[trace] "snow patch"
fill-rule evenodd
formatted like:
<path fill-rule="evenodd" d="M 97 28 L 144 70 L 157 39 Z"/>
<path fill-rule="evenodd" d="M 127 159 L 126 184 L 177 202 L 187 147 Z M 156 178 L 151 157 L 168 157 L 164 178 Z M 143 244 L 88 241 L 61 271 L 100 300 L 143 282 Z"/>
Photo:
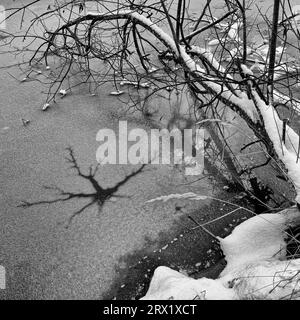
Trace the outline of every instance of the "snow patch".
<path fill-rule="evenodd" d="M 194 279 L 162 265 L 155 270 L 148 292 L 142 299 L 147 300 L 159 299 L 164 300 L 173 299 L 184 300 L 199 299 L 218 300 L 257 299 L 300 299 L 300 259 L 290 260 L 285 260 L 286 248 L 284 240 L 286 236 L 285 231 L 288 226 L 300 225 L 300 214 L 297 206 L 275 214 L 264 214 L 251 218 L 235 228 L 231 235 L 220 240 L 227 264 L 219 278 L 214 280 L 206 278 Z"/>

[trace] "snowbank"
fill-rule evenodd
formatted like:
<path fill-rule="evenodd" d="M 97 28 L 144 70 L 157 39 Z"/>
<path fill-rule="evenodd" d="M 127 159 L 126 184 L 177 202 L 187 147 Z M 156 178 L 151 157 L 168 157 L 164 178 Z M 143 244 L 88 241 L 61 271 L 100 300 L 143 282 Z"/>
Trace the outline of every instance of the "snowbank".
<path fill-rule="evenodd" d="M 220 238 L 220 243 L 226 259 L 227 265 L 217 280 L 204 278 L 198 279 L 190 278 L 167 267 L 158 267 L 155 271 L 148 292 L 142 299 L 148 300 L 161 299 L 177 299 L 181 300 L 192 299 L 207 299 L 211 300 L 218 299 L 224 300 L 229 299 L 296 299 L 300 297 L 300 259 L 286 260 L 286 246 L 285 242 L 286 234 L 285 230 L 290 226 L 300 225 L 300 216 L 298 208 L 294 207 L 275 214 L 264 214 L 251 218 L 235 228 L 231 235 L 223 239 Z"/>
<path fill-rule="evenodd" d="M 188 277 L 167 267 L 161 266 L 155 270 L 148 292 L 141 300 L 170 300 L 174 299 L 181 300 L 204 299 L 217 300 L 229 300 L 233 299 L 233 290 L 225 287 L 220 280 L 215 280 L 203 278 L 197 280 Z"/>

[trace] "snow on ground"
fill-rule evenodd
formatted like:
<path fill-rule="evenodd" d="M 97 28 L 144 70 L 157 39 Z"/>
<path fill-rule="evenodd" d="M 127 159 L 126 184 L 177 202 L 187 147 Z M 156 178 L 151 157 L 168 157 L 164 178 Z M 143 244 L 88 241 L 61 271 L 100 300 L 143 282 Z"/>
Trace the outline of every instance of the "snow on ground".
<path fill-rule="evenodd" d="M 298 298 L 300 287 L 300 259 L 290 260 L 285 260 L 285 239 L 286 235 L 285 230 L 290 226 L 299 225 L 300 221 L 299 209 L 294 207 L 275 214 L 263 214 L 249 219 L 234 229 L 231 235 L 219 241 L 228 264 L 218 278 L 214 280 L 205 278 L 195 279 L 186 276 L 167 267 L 158 267 L 155 271 L 148 292 L 142 299 L 148 300 L 159 299 L 178 299 L 182 300 L 193 299 L 207 299 L 211 300 L 218 299 L 224 300 L 229 299 L 279 299 Z"/>

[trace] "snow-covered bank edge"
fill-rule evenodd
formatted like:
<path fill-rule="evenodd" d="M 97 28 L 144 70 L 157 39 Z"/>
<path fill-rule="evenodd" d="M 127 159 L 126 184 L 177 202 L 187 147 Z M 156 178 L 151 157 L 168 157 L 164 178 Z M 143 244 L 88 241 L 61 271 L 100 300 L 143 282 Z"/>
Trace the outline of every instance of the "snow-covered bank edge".
<path fill-rule="evenodd" d="M 148 292 L 142 299 L 148 300 L 161 299 L 176 299 L 180 300 L 199 299 L 219 299 L 223 300 L 250 299 L 295 299 L 299 297 L 300 283 L 300 259 L 286 260 L 286 229 L 300 224 L 300 216 L 298 207 L 293 207 L 275 214 L 262 214 L 249 219 L 241 224 L 233 230 L 232 234 L 223 239 L 219 238 L 222 249 L 228 264 L 216 280 L 206 278 L 194 279 L 184 275 L 167 267 L 161 266 L 155 270 Z"/>

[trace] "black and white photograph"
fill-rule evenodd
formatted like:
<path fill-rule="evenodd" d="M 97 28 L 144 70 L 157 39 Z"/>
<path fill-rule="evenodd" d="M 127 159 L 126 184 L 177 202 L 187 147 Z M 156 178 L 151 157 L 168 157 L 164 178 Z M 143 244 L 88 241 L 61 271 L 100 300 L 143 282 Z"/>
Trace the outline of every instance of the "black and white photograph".
<path fill-rule="evenodd" d="M 105 306 L 97 310 L 99 316 L 134 318 L 146 314 L 154 316 L 200 315 L 202 300 L 300 300 L 300 0 L 0 0 L 0 299 L 3 303 L 13 300 L 73 300 L 106 301 Z M 118 301 L 139 301 L 145 308 L 138 307 L 138 303 L 118 306 Z"/>

